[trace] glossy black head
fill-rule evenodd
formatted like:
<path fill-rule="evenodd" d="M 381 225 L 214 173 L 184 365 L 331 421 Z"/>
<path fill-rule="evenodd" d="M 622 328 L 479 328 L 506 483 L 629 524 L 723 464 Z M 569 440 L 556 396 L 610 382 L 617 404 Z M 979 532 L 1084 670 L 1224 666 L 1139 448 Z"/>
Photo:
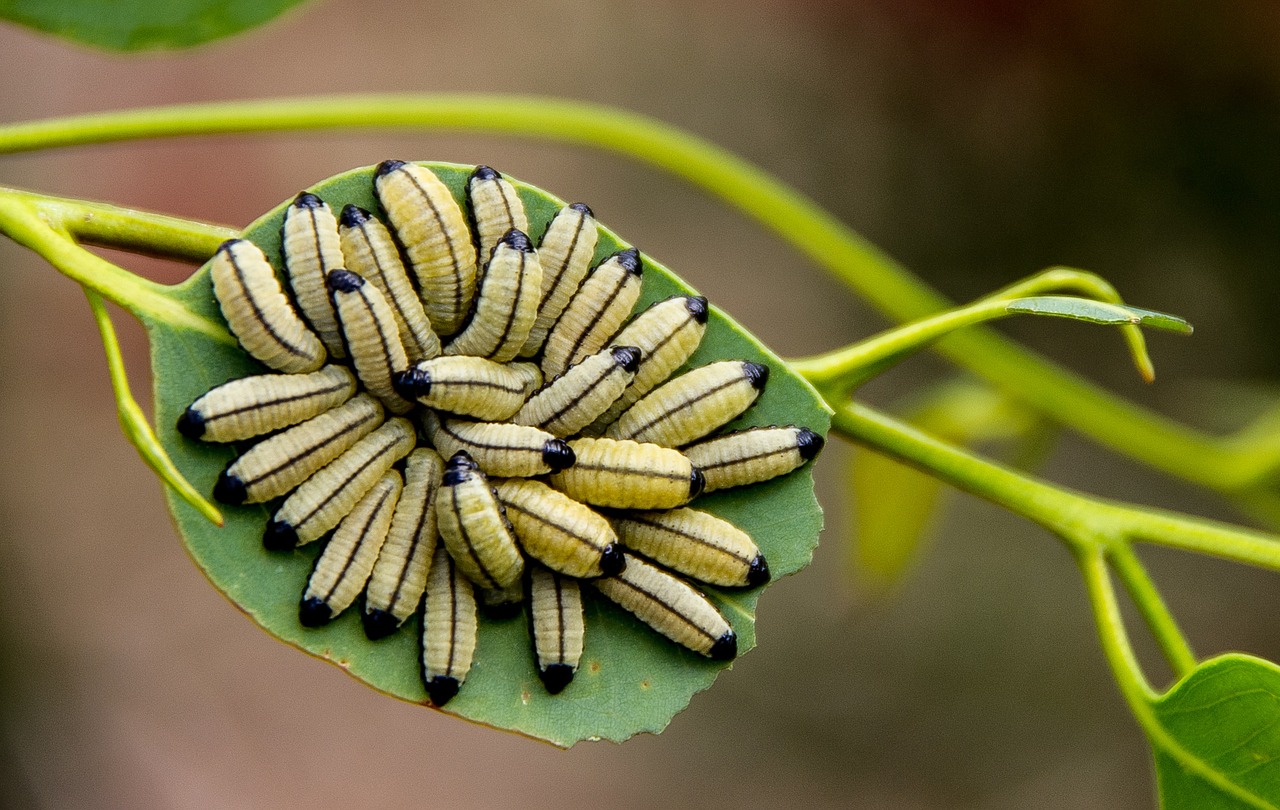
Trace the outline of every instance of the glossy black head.
<path fill-rule="evenodd" d="M 289 524 L 281 521 L 273 520 L 267 524 L 263 537 L 263 544 L 266 549 L 273 551 L 288 551 L 297 547 L 298 541 L 298 536 L 295 528 Z"/>
<path fill-rule="evenodd" d="M 729 661 L 734 659 L 737 654 L 737 640 L 736 635 L 733 630 L 729 630 L 712 645 L 708 655 L 712 660 L 721 661 Z"/>
<path fill-rule="evenodd" d="M 594 215 L 592 209 L 587 205 L 583 203 L 572 203 L 568 207 L 588 217 L 593 217 Z"/>
<path fill-rule="evenodd" d="M 745 362 L 743 367 L 744 373 L 752 386 L 757 390 L 763 391 L 767 383 L 770 371 L 769 367 L 764 365 L 749 362 Z"/>
<path fill-rule="evenodd" d="M 474 472 L 478 470 L 478 465 L 465 450 L 459 450 L 445 463 L 445 471 L 442 478 L 442 484 L 446 486 L 455 486 L 469 480 Z"/>
<path fill-rule="evenodd" d="M 304 208 L 318 208 L 324 205 L 323 200 L 316 195 L 305 191 L 298 194 L 293 203 L 293 207 Z"/>
<path fill-rule="evenodd" d="M 303 626 L 311 628 L 321 627 L 329 623 L 333 617 L 330 607 L 323 601 L 317 597 L 310 597 L 301 601 L 299 609 L 299 621 Z"/>
<path fill-rule="evenodd" d="M 429 370 L 416 365 L 402 371 L 392 373 L 391 381 L 396 392 L 407 399 L 414 399 L 427 396 L 430 392 L 432 385 L 431 375 Z"/>
<path fill-rule="evenodd" d="M 603 576 L 607 577 L 616 576 L 624 571 L 626 567 L 626 559 L 621 546 L 615 543 L 607 544 L 602 552 L 600 566 Z"/>
<path fill-rule="evenodd" d="M 471 181 L 490 181 L 499 179 L 503 176 L 499 172 L 485 165 L 478 165 L 473 172 L 471 176 Z"/>
<path fill-rule="evenodd" d="M 611 354 L 615 363 L 620 366 L 626 371 L 630 373 L 635 373 L 638 369 L 642 354 L 639 348 L 631 346 L 622 346 L 613 348 Z"/>
<path fill-rule="evenodd" d="M 771 574 L 767 562 L 762 554 L 757 554 L 752 560 L 746 577 L 748 586 L 758 586 L 767 583 L 771 578 Z"/>
<path fill-rule="evenodd" d="M 707 322 L 709 312 L 707 298 L 700 296 L 691 296 L 686 298 L 686 307 L 696 322 L 702 324 Z"/>
<path fill-rule="evenodd" d="M 460 685 L 457 679 L 446 676 L 435 676 L 424 684 L 432 704 L 438 707 L 442 707 L 450 701 L 458 692 Z"/>
<path fill-rule="evenodd" d="M 382 177 L 406 165 L 404 161 L 394 160 L 387 160 L 380 163 L 375 170 L 375 177 Z"/>
<path fill-rule="evenodd" d="M 205 429 L 205 419 L 201 413 L 190 406 L 182 413 L 177 421 L 176 428 L 181 435 L 191 439 L 202 439 Z"/>
<path fill-rule="evenodd" d="M 219 475 L 214 486 L 213 493 L 215 500 L 223 504 L 236 506 L 244 504 L 247 498 L 247 486 L 238 476 L 231 474 L 225 468 Z"/>
<path fill-rule="evenodd" d="M 357 274 L 344 269 L 337 269 L 330 271 L 325 281 L 329 290 L 347 293 L 355 292 L 361 288 L 365 282 L 363 278 Z"/>
<path fill-rule="evenodd" d="M 563 691 L 573 679 L 575 672 L 574 667 L 563 663 L 549 664 L 545 669 L 539 669 L 539 676 L 549 694 L 556 695 Z"/>
<path fill-rule="evenodd" d="M 802 458 L 807 461 L 815 458 L 823 448 L 825 444 L 825 440 L 822 436 L 807 428 L 801 427 L 797 434 L 797 448 Z"/>
<path fill-rule="evenodd" d="M 550 468 L 551 472 L 559 472 L 573 465 L 576 461 L 576 455 L 571 447 L 564 441 L 560 439 L 552 439 L 547 441 L 543 448 L 542 455 L 543 460 Z"/>
<path fill-rule="evenodd" d="M 643 272 L 642 265 L 638 249 L 634 248 L 630 248 L 617 252 L 614 257 L 622 268 L 628 272 L 636 276 L 641 276 Z"/>
<path fill-rule="evenodd" d="M 395 616 L 390 612 L 378 609 L 374 609 L 364 613 L 362 616 L 364 631 L 369 640 L 377 640 L 387 637 L 397 629 L 399 624 Z"/>
<path fill-rule="evenodd" d="M 505 233 L 498 242 L 510 248 L 525 253 L 531 253 L 535 250 L 533 245 L 528 236 L 518 229 L 512 228 Z"/>
<path fill-rule="evenodd" d="M 706 479 L 704 473 L 696 467 L 694 467 L 690 476 L 690 499 L 696 498 L 704 491 L 706 484 Z"/>
<path fill-rule="evenodd" d="M 371 218 L 370 212 L 353 204 L 347 204 L 343 208 L 340 214 L 340 224 L 349 228 L 353 228 L 361 226 Z"/>

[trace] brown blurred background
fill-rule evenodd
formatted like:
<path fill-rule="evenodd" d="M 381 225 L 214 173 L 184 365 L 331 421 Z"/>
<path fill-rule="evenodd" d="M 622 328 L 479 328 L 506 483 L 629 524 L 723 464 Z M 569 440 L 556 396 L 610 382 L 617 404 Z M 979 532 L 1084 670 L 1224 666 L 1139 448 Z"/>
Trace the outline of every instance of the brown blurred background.
<path fill-rule="evenodd" d="M 660 736 L 562 751 L 389 700 L 261 633 L 209 587 L 185 555 L 166 514 L 158 485 L 118 432 L 100 345 L 80 290 L 21 249 L 0 242 L 0 444 L 6 464 L 0 472 L 0 803 L 6 806 L 313 807 L 403 804 L 491 807 L 787 805 L 902 808 L 1153 807 L 1149 754 L 1106 671 L 1071 559 L 1044 531 L 970 498 L 950 501 L 930 554 L 891 599 L 873 599 L 846 573 L 852 508 L 841 483 L 849 449 L 833 446 L 818 465 L 829 526 L 813 567 L 765 595 L 758 629 L 760 644 Z M 1160 381 L 1141 387 L 1113 333 L 1062 322 L 1014 323 L 1009 331 L 1120 392 L 1202 425 L 1231 426 L 1276 393 L 1280 248 L 1280 11 L 1273 3 L 1193 4 L 989 0 L 680 2 L 369 3 L 327 0 L 298 9 L 263 30 L 182 55 L 106 56 L 12 27 L 0 27 L 0 117 L 8 121 L 161 103 L 361 90 L 530 92 L 613 103 L 686 127 L 740 153 L 799 187 L 952 296 L 967 299 L 1053 263 L 1099 270 L 1136 303 L 1184 314 L 1198 326 L 1194 339 L 1152 338 Z M 684 276 L 786 355 L 820 352 L 881 327 L 884 322 L 784 246 L 681 183 L 613 157 L 541 143 L 477 136 L 312 135 L 214 138 L 80 149 L 0 159 L 0 182 L 241 225 L 325 175 L 390 157 L 483 162 L 595 208 L 601 219 Z M 1146 556 L 1201 654 L 1236 648 L 1280 658 L 1276 576 L 1176 554 Z M 1225 504 L 1067 436 L 1043 474 L 1089 491 L 1239 520 Z M 882 405 L 950 370 L 924 357 L 871 390 Z M 140 395 L 147 391 L 145 340 L 123 317 L 129 367 Z M 173 281 L 188 270 L 129 258 L 127 265 Z"/>

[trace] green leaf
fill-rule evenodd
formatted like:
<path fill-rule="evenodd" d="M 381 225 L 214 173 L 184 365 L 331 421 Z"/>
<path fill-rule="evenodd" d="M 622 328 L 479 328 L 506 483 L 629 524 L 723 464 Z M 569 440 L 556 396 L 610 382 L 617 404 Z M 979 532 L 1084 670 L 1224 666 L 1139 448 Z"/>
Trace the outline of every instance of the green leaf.
<path fill-rule="evenodd" d="M 1159 794 L 1165 810 L 1200 810 L 1280 807 L 1280 668 L 1269 661 L 1241 654 L 1228 654 L 1204 662 L 1152 705 L 1157 730 L 1147 729 L 1154 750 Z"/>
<path fill-rule="evenodd" d="M 448 703 L 445 712 L 566 746 L 590 737 L 620 741 L 640 732 L 660 732 L 697 692 L 708 687 L 727 665 L 710 661 L 671 643 L 592 592 L 588 594 L 586 649 L 578 676 L 561 696 L 548 696 L 537 677 L 525 620 L 483 621 L 475 665 L 458 696 Z M 355 607 L 323 629 L 304 629 L 297 620 L 297 606 L 321 543 L 285 555 L 264 551 L 260 538 L 270 510 L 262 506 L 225 509 L 226 526 L 220 530 L 170 494 L 169 503 L 191 555 L 217 588 L 272 636 L 338 665 L 377 690 L 407 701 L 422 703 L 427 699 L 419 674 L 420 626 L 416 617 L 388 639 L 372 643 L 364 636 Z M 239 349 L 162 323 L 150 323 L 159 436 L 181 470 L 202 491 L 209 493 L 220 470 L 233 456 L 231 449 L 186 440 L 173 427 L 180 412 L 209 387 L 262 369 Z M 794 573 L 809 563 L 823 522 L 808 466 L 790 475 L 748 488 L 714 493 L 695 503 L 735 523 L 755 537 L 776 577 Z M 757 405 L 730 427 L 796 423 L 826 435 L 831 415 L 812 388 L 737 324 L 713 307 L 707 334 L 691 365 L 729 358 L 751 359 L 771 366 L 771 379 Z M 372 191 L 372 168 L 363 168 L 329 179 L 312 188 L 336 210 L 349 203 L 377 211 Z M 734 626 L 742 653 L 754 647 L 754 616 L 760 589 L 725 591 L 704 588 Z M 643 297 L 637 307 L 691 289 L 646 255 Z M 563 203 L 544 192 L 514 181 L 525 203 L 535 240 Z M 179 289 L 180 299 L 199 314 L 220 319 L 206 268 Z M 251 225 L 244 233 L 278 261 L 283 204 Z M 463 184 L 472 167 L 430 163 L 461 201 Z M 627 245 L 602 227 L 597 259 Z"/>
<path fill-rule="evenodd" d="M 929 537 L 929 528 L 942 499 L 943 486 L 939 480 L 884 455 L 858 447 L 853 457 L 848 479 L 855 508 L 855 535 L 851 559 L 855 578 L 874 591 L 885 592 L 902 581 L 920 557 Z M 903 410 L 903 417 L 917 427 L 955 444 L 968 447 L 981 442 L 1022 438 L 1034 432 L 1038 422 L 1031 413 L 988 386 L 967 380 L 953 379 L 931 387 Z"/>
<path fill-rule="evenodd" d="M 1007 305 L 1007 311 L 1069 318 L 1099 324 L 1114 325 L 1135 324 L 1189 335 L 1193 330 L 1191 325 L 1183 319 L 1173 315 L 1141 308 L 1069 296 L 1041 296 L 1011 300 Z"/>
<path fill-rule="evenodd" d="M 304 0 L 0 0 L 0 17 L 80 43 L 117 51 L 135 51 L 189 47 L 238 33 L 265 23 Z"/>

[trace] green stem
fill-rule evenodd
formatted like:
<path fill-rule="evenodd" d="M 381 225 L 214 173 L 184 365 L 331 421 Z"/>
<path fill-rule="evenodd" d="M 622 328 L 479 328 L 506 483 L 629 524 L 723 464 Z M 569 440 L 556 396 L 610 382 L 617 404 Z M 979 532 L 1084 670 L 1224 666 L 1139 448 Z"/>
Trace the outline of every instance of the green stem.
<path fill-rule="evenodd" d="M 155 434 L 139 404 L 132 395 L 117 336 L 102 297 L 87 288 L 85 293 L 100 333 L 106 356 L 110 378 L 117 405 L 118 418 L 123 432 L 147 465 L 185 501 L 216 525 L 224 525 L 221 513 L 195 489 L 177 468 Z"/>
<path fill-rule="evenodd" d="M 1190 673 L 1198 663 L 1193 651 L 1138 557 L 1129 543 L 1116 543 L 1109 547 L 1107 554 L 1118 576 L 1143 616 L 1176 678 L 1181 679 Z"/>
<path fill-rule="evenodd" d="M 1134 510 L 1141 514 L 1141 520 L 1135 520 L 1130 535 L 1134 540 L 1204 554 L 1280 572 L 1280 540 L 1273 535 L 1243 529 L 1227 524 L 1155 509 L 1144 508 Z"/>
<path fill-rule="evenodd" d="M 535 137 L 588 145 L 627 155 L 688 180 L 756 219 L 822 266 L 892 318 L 906 322 L 949 307 L 951 303 L 810 200 L 764 172 L 712 144 L 650 118 L 605 107 L 554 99 L 511 96 L 390 95 L 325 97 L 190 105 L 81 116 L 0 127 L 0 153 L 155 137 L 337 128 L 467 130 Z M 1248 489 L 1277 462 L 1273 456 L 1260 457 L 1123 400 L 986 330 L 967 330 L 938 343 L 941 352 L 1023 402 L 1082 433 L 1168 473 L 1226 493 Z"/>

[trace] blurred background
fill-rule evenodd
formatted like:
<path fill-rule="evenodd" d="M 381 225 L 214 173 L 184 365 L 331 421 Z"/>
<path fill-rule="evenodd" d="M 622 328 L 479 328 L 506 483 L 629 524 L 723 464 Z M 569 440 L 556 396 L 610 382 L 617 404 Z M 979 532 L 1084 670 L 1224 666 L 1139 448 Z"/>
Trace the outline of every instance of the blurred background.
<path fill-rule="evenodd" d="M 385 698 L 261 633 L 206 583 L 182 550 L 155 481 L 119 433 L 98 337 L 79 288 L 19 248 L 0 241 L 0 447 L 0 804 L 6 806 L 271 807 L 397 804 L 489 807 L 793 805 L 888 808 L 1153 807 L 1150 756 L 1106 669 L 1071 558 L 1046 532 L 986 504 L 955 496 L 934 524 L 931 549 L 891 593 L 872 591 L 850 572 L 854 509 L 846 482 L 850 448 L 833 445 L 817 464 L 828 527 L 812 568 L 771 588 L 761 601 L 759 644 L 659 736 L 559 750 Z M 264 29 L 191 52 L 120 58 L 0 25 L 0 118 L 10 121 L 163 103 L 344 91 L 490 91 L 552 94 L 619 105 L 691 129 L 788 180 L 951 296 L 967 300 L 1053 263 L 1100 271 L 1134 303 L 1183 314 L 1198 326 L 1194 338 L 1151 337 L 1159 381 L 1140 384 L 1114 332 L 1054 320 L 1010 324 L 1008 331 L 1114 390 L 1204 427 L 1236 426 L 1276 395 L 1280 249 L 1280 6 L 1260 0 L 1215 4 L 984 0 L 673 2 L 378 3 L 326 0 L 298 8 Z M 884 321 L 762 230 L 677 181 L 612 156 L 506 137 L 311 134 L 212 138 L 70 150 L 0 159 L 0 183 L 242 225 L 313 181 L 388 157 L 483 162 L 595 209 L 601 220 L 671 267 L 785 355 L 820 352 L 884 327 Z M 1280 659 L 1277 576 L 1173 553 L 1144 555 L 1201 655 L 1234 648 Z M 1066 435 L 1041 469 L 1048 478 L 1092 492 L 1240 521 L 1229 505 Z M 869 398 L 884 406 L 952 371 L 928 356 L 876 383 Z M 136 391 L 146 392 L 146 346 L 140 329 L 120 318 Z M 130 257 L 121 261 L 157 279 L 178 280 L 190 269 Z M 1167 677 L 1148 645 L 1142 651 L 1157 681 Z"/>

